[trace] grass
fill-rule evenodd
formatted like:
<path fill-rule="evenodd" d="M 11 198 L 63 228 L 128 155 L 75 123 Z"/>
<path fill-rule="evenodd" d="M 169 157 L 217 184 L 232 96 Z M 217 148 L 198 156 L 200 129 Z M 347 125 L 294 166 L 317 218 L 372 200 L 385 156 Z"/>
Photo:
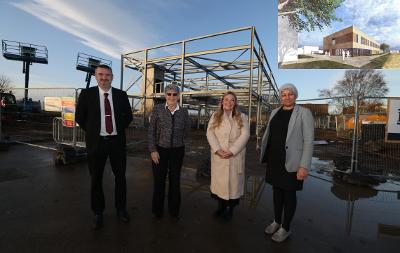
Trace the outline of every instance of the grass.
<path fill-rule="evenodd" d="M 362 66 L 361 68 L 374 69 L 382 69 L 385 63 L 388 61 L 390 54 L 387 54 L 380 56 L 372 60 L 371 61 L 371 62 Z"/>
<path fill-rule="evenodd" d="M 308 55 L 300 54 L 298 55 L 298 59 L 304 59 L 311 58 L 315 58 L 313 57 Z"/>
<path fill-rule="evenodd" d="M 385 54 L 374 59 L 369 63 L 361 67 L 361 68 L 370 69 L 391 69 L 400 68 L 400 54 Z"/>
<path fill-rule="evenodd" d="M 285 69 L 354 69 L 355 67 L 351 65 L 339 63 L 332 61 L 322 60 L 320 61 L 315 61 L 303 63 L 288 64 L 282 65 L 281 64 L 280 68 Z"/>
<path fill-rule="evenodd" d="M 400 54 L 398 53 L 394 54 L 390 54 L 388 61 L 384 64 L 383 68 L 400 68 Z"/>
<path fill-rule="evenodd" d="M 400 68 L 400 54 L 393 54 L 389 53 L 381 56 L 374 59 L 369 63 L 365 65 L 362 66 L 362 68 L 377 69 L 383 69 L 396 68 Z"/>

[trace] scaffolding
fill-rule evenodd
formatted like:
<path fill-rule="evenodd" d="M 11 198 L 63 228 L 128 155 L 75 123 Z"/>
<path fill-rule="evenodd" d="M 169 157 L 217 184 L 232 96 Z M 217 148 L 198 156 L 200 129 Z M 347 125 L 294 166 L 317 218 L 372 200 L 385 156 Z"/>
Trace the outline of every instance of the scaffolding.
<path fill-rule="evenodd" d="M 266 117 L 264 112 L 271 110 L 272 105 L 279 101 L 278 88 L 255 27 L 245 27 L 237 29 L 193 38 L 130 52 L 121 55 L 121 88 L 129 92 L 134 86 L 139 86 L 140 93 L 131 96 L 137 100 L 136 104 L 132 101 L 133 106 L 142 119 L 142 124 L 146 125 L 150 113 L 154 104 L 163 101 L 164 87 L 172 81 L 181 87 L 180 105 L 187 107 L 192 116 L 197 116 L 197 128 L 202 121 L 204 127 L 211 114 L 217 107 L 222 94 L 229 90 L 235 92 L 238 97 L 238 103 L 242 111 L 248 115 L 252 133 L 256 135 L 259 141 L 262 128 L 265 126 Z M 124 76 L 127 70 L 133 71 L 132 80 L 125 80 Z"/>

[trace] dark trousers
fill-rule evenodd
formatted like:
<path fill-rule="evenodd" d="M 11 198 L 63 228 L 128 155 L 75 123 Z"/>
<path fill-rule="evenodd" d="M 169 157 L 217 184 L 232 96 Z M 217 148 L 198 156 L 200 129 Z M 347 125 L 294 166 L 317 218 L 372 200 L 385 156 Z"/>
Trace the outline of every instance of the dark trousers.
<path fill-rule="evenodd" d="M 167 148 L 157 147 L 160 157 L 159 164 L 152 163 L 154 183 L 152 209 L 153 214 L 160 217 L 163 213 L 165 195 L 165 191 L 166 177 L 168 173 L 169 184 L 168 197 L 168 206 L 169 214 L 174 217 L 178 216 L 180 207 L 181 200 L 180 183 L 180 177 L 184 154 L 185 150 L 184 147 L 172 148 Z"/>
<path fill-rule="evenodd" d="M 274 214 L 275 218 L 274 218 L 277 223 L 282 224 L 282 227 L 287 231 L 291 230 L 290 229 L 290 224 L 294 216 L 297 204 L 296 191 L 292 190 L 285 190 L 274 186 L 273 189 Z M 283 224 L 282 221 L 282 212 L 284 217 L 283 220 Z"/>
<path fill-rule="evenodd" d="M 88 165 L 91 177 L 91 208 L 95 214 L 102 214 L 105 208 L 105 203 L 102 183 L 105 164 L 109 156 L 112 169 L 115 179 L 115 206 L 118 211 L 126 210 L 126 179 L 125 175 L 126 169 L 126 148 L 117 137 L 113 137 L 107 140 L 101 139 L 96 149 L 92 152 L 88 153 Z"/>
<path fill-rule="evenodd" d="M 240 199 L 232 199 L 226 200 L 219 197 L 215 194 L 211 193 L 211 197 L 217 200 L 218 200 L 218 207 L 220 208 L 224 208 L 228 207 L 233 208 L 239 204 Z"/>

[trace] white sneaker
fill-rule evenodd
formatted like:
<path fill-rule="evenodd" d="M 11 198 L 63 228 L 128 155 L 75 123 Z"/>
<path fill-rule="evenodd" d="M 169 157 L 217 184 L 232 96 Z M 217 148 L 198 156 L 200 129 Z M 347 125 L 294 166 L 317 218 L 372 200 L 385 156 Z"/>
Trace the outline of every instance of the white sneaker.
<path fill-rule="evenodd" d="M 273 241 L 278 242 L 282 242 L 286 240 L 287 238 L 291 233 L 290 231 L 286 231 L 282 226 L 277 232 L 275 232 L 271 238 Z"/>
<path fill-rule="evenodd" d="M 268 234 L 274 234 L 281 226 L 281 225 L 277 223 L 274 220 L 273 223 L 272 223 L 265 228 L 265 233 Z"/>

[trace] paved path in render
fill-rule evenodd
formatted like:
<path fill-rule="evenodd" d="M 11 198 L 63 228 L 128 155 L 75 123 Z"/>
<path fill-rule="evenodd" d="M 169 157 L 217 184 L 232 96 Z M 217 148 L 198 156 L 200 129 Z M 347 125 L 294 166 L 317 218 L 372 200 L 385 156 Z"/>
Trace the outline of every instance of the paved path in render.
<path fill-rule="evenodd" d="M 308 58 L 298 59 L 297 61 L 284 63 L 284 65 L 288 64 L 292 64 L 305 63 L 317 61 L 332 61 L 336 62 L 353 66 L 356 68 L 359 68 L 369 63 L 374 59 L 383 55 L 362 56 L 351 57 L 345 58 L 343 60 L 342 56 L 331 56 L 314 54 L 312 55 L 308 55 L 314 58 Z"/>

